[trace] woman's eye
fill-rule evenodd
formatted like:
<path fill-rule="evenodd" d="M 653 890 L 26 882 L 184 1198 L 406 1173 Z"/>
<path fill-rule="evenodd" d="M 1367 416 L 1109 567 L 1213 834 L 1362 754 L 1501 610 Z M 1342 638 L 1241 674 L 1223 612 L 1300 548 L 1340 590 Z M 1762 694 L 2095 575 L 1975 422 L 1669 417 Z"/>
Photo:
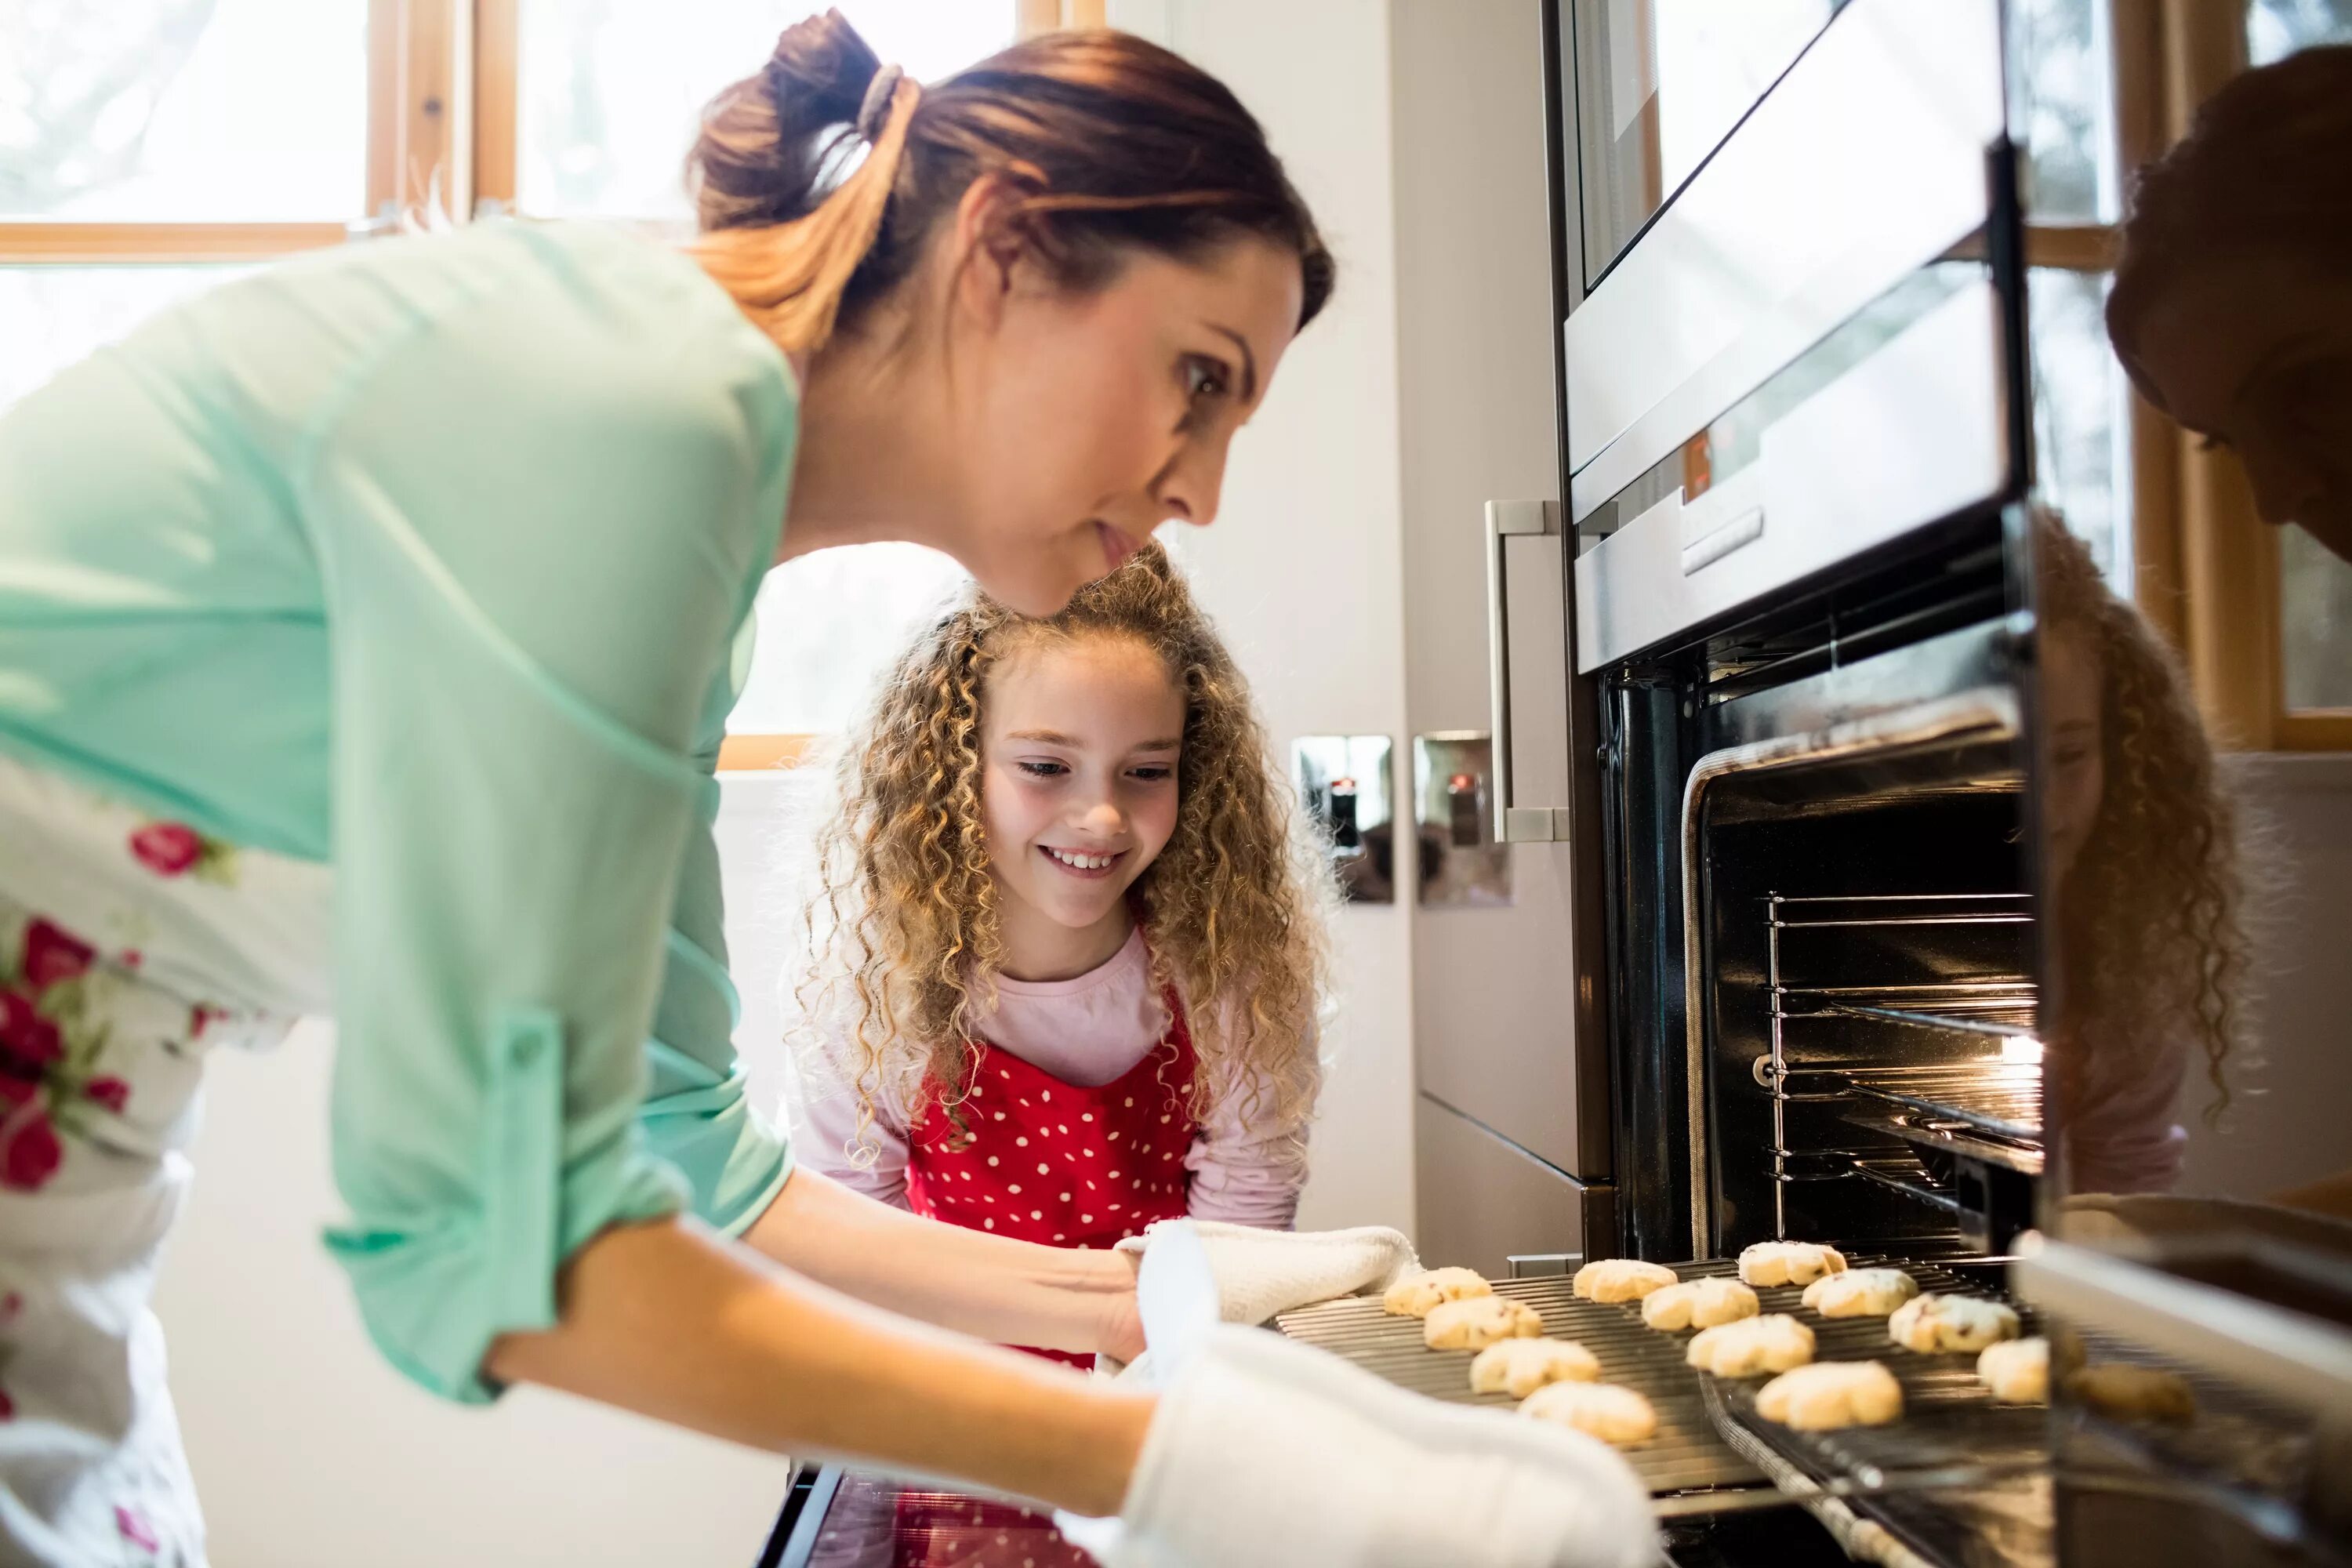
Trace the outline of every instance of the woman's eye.
<path fill-rule="evenodd" d="M 1060 776 L 1067 771 L 1064 764 L 1049 762 L 1034 762 L 1024 761 L 1015 764 L 1022 772 L 1033 777 L 1046 778 Z"/>
<path fill-rule="evenodd" d="M 1184 382 L 1188 400 L 1195 402 L 1224 395 L 1228 384 L 1227 374 L 1224 366 L 1213 360 L 1192 357 L 1184 363 Z"/>

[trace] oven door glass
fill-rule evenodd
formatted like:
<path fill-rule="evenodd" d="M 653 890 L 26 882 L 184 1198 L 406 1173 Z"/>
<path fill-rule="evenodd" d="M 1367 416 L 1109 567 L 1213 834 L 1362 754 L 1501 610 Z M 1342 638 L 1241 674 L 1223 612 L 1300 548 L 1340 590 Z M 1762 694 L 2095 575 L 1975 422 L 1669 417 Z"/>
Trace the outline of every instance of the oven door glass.
<path fill-rule="evenodd" d="M 1842 0 L 1574 0 L 1571 7 L 1584 216 L 1584 265 L 1590 287 L 1824 26 Z"/>

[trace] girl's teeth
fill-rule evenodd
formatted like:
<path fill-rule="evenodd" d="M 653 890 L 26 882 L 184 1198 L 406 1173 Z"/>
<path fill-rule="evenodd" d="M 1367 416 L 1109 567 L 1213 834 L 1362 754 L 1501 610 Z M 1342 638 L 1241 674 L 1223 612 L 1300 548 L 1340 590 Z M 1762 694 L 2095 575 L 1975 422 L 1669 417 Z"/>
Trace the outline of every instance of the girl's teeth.
<path fill-rule="evenodd" d="M 1093 856 L 1050 848 L 1045 851 L 1052 857 L 1065 865 L 1079 869 L 1096 869 L 1108 868 L 1112 862 L 1112 856 Z"/>

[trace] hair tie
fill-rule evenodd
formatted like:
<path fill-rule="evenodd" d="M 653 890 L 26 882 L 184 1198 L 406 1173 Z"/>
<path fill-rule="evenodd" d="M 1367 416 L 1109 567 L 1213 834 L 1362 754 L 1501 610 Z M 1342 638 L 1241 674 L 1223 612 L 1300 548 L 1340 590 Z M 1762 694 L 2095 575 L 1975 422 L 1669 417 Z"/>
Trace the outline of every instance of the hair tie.
<path fill-rule="evenodd" d="M 866 90 L 854 125 L 856 135 L 870 143 L 879 136 L 890 110 L 897 88 L 904 74 L 899 65 L 892 64 L 881 67 L 877 72 Z"/>

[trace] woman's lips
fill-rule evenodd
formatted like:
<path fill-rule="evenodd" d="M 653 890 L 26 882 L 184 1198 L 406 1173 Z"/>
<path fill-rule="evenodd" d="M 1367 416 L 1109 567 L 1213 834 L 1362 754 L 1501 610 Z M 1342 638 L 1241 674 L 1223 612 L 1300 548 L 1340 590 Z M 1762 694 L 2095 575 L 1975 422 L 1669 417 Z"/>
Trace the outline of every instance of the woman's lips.
<path fill-rule="evenodd" d="M 1139 547 L 1130 537 L 1108 523 L 1097 521 L 1096 526 L 1098 531 L 1109 570 L 1116 571 L 1136 553 Z"/>

